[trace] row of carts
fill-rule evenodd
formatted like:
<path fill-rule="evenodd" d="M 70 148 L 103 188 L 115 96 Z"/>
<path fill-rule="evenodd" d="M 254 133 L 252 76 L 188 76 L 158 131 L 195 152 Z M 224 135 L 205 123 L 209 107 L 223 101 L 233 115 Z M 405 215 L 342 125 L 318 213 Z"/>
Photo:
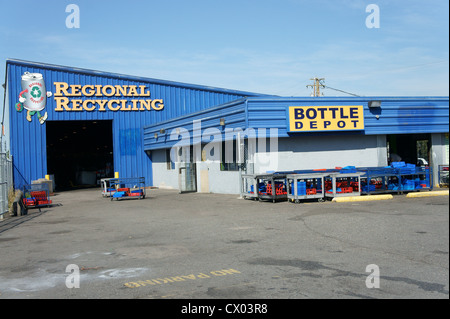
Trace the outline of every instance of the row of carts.
<path fill-rule="evenodd" d="M 104 197 L 108 197 L 112 200 L 114 199 L 118 200 L 125 199 L 144 199 L 146 195 L 145 192 L 145 177 L 139 177 L 137 178 L 105 178 L 101 180 L 102 188 L 102 194 Z M 22 203 L 26 209 L 33 208 L 49 207 L 52 203 L 50 196 L 49 183 L 39 183 L 35 184 L 23 185 L 23 194 Z"/>
<path fill-rule="evenodd" d="M 432 189 L 432 169 L 428 167 L 418 167 L 409 164 L 385 167 L 349 167 L 332 169 L 292 171 L 288 172 L 276 172 L 264 174 L 250 174 L 242 176 L 241 191 L 241 197 L 248 199 L 274 201 L 287 200 L 298 203 L 303 200 L 312 199 L 323 201 L 337 197 L 366 195 L 388 193 L 399 193 Z"/>
<path fill-rule="evenodd" d="M 144 199 L 146 195 L 145 190 L 145 177 L 138 177 L 134 178 L 107 178 L 101 179 L 102 191 L 102 197 L 108 197 L 112 200 L 114 199 L 118 200 L 127 199 Z"/>

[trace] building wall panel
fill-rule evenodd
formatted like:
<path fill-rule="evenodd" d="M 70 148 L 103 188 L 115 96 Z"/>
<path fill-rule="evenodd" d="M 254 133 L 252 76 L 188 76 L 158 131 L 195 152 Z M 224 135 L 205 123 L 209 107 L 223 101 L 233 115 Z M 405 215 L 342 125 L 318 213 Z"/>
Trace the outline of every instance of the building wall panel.
<path fill-rule="evenodd" d="M 214 106 L 221 102 L 228 102 L 247 96 L 255 96 L 255 93 L 222 89 L 147 78 L 128 76 L 75 68 L 16 60 L 6 60 L 9 95 L 9 100 L 11 152 L 13 156 L 16 174 L 17 187 L 52 173 L 47 171 L 46 132 L 46 123 L 49 121 L 112 120 L 113 128 L 114 170 L 119 172 L 119 176 L 128 177 L 144 176 L 148 185 L 152 185 L 151 160 L 144 151 L 143 126 L 149 125 L 209 108 Z M 70 112 L 66 111 L 61 112 L 55 111 L 56 104 L 54 97 L 48 98 L 46 108 L 41 113 L 48 112 L 47 122 L 41 125 L 35 115 L 30 123 L 26 119 L 26 110 L 20 113 L 15 110 L 15 105 L 18 101 L 21 88 L 21 76 L 26 72 L 43 74 L 47 91 L 55 92 L 54 82 L 64 82 L 69 84 L 92 85 L 145 85 L 149 90 L 151 95 L 148 99 L 164 99 L 164 109 L 160 111 L 153 110 L 149 111 L 101 111 L 97 108 L 93 111 Z M 97 99 L 110 99 L 107 97 L 91 97 Z M 86 97 L 79 97 L 83 100 L 92 98 Z M 117 99 L 127 99 L 127 97 L 117 97 Z"/>

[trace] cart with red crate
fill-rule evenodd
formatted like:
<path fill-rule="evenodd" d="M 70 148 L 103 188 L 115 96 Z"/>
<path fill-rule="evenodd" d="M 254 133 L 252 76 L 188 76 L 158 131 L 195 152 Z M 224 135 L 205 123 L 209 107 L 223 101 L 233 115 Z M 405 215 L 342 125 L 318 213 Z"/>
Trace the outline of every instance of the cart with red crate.
<path fill-rule="evenodd" d="M 361 196 L 361 176 L 365 173 L 359 172 L 344 172 L 335 172 L 327 174 L 324 179 L 325 195 L 326 198 L 342 197 L 347 196 Z"/>
<path fill-rule="evenodd" d="M 109 180 L 109 190 L 111 202 L 114 199 L 118 200 L 125 199 L 144 199 L 146 194 L 145 191 L 145 177 L 139 177 L 135 178 L 114 178 Z"/>
<path fill-rule="evenodd" d="M 38 208 L 51 206 L 52 202 L 50 198 L 49 185 L 46 183 L 40 183 L 38 184 L 31 184 L 23 186 L 23 204 L 27 209 L 32 208 Z"/>
<path fill-rule="evenodd" d="M 258 198 L 260 201 L 265 200 L 271 200 L 275 203 L 276 201 L 283 200 L 287 200 L 286 179 L 286 174 L 273 173 L 269 174 L 255 175 L 256 184 L 257 186 Z"/>
<path fill-rule="evenodd" d="M 309 199 L 317 199 L 321 202 L 324 201 L 324 179 L 327 174 L 321 173 L 307 173 L 303 174 L 289 174 L 286 176 L 287 198 L 292 202 L 298 203 L 302 200 Z"/>

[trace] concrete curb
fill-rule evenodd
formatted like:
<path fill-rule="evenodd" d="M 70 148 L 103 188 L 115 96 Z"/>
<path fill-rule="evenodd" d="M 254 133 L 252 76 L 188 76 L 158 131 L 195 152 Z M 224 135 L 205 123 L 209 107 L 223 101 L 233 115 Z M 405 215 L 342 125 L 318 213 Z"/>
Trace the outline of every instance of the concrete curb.
<path fill-rule="evenodd" d="M 365 201 L 384 200 L 393 199 L 393 196 L 390 194 L 384 194 L 382 195 L 372 195 L 358 196 L 340 197 L 336 197 L 332 199 L 332 202 L 354 202 Z"/>
<path fill-rule="evenodd" d="M 441 191 L 437 191 L 421 192 L 409 193 L 405 196 L 408 198 L 417 198 L 422 197 L 441 196 L 449 196 L 449 190 L 443 190 Z"/>

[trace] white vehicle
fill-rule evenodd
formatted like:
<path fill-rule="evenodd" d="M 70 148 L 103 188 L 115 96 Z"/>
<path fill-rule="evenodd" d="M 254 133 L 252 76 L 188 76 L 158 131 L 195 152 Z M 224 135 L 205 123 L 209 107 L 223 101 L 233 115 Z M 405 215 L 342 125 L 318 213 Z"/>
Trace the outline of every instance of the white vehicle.
<path fill-rule="evenodd" d="M 417 161 L 417 165 L 420 166 L 428 166 L 428 161 L 423 158 L 418 158 Z"/>

